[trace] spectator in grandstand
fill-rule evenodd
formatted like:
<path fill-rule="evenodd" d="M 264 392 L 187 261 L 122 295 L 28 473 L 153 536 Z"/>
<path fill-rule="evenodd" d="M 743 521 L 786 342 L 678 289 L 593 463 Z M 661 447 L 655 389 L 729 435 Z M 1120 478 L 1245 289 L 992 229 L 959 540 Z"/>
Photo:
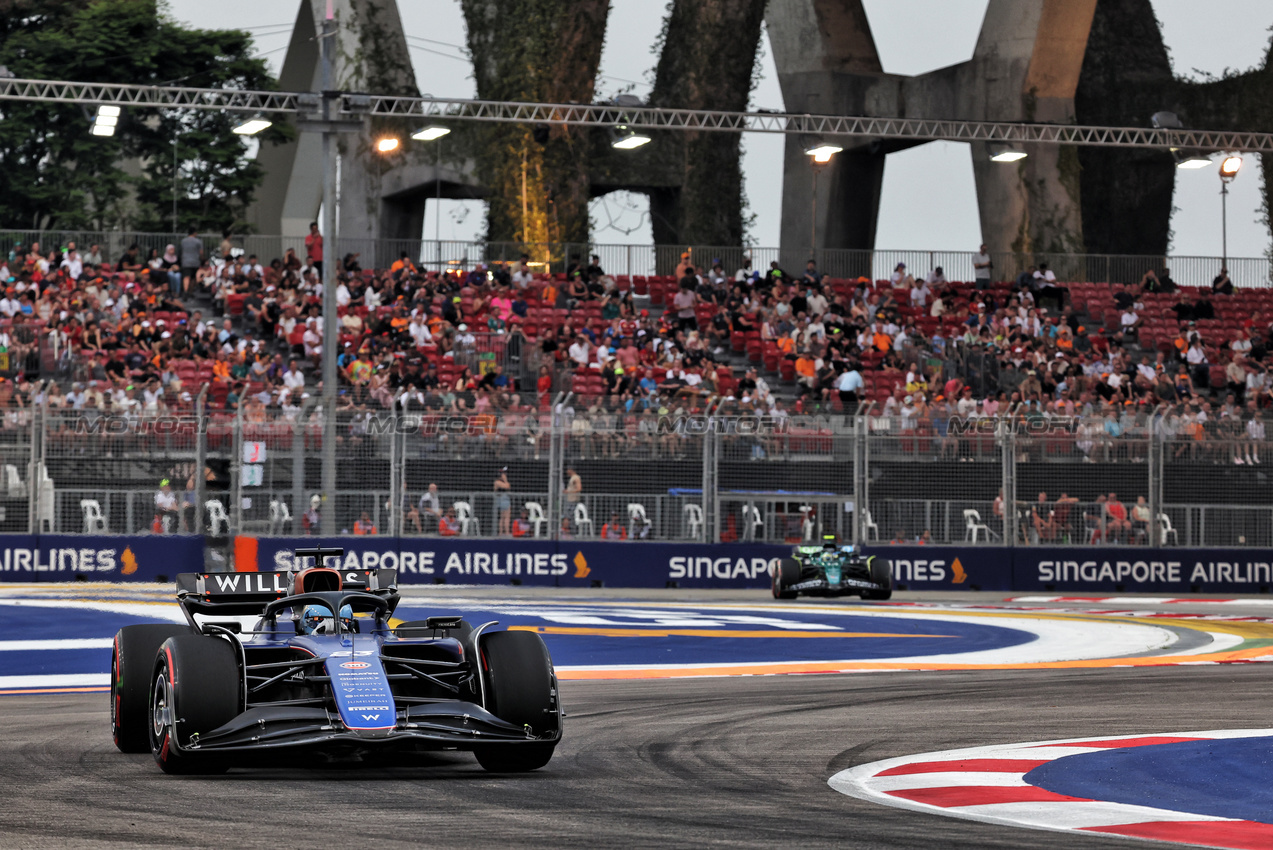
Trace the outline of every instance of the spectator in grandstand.
<path fill-rule="evenodd" d="M 198 269 L 203 263 L 205 259 L 205 252 L 202 240 L 198 236 L 197 228 L 192 227 L 188 229 L 187 236 L 181 240 L 180 251 L 180 273 L 182 280 L 180 291 L 183 295 L 189 292 L 192 280 L 195 279 Z"/>
<path fill-rule="evenodd" d="M 160 487 L 154 498 L 156 514 L 156 531 L 163 533 L 175 532 L 179 529 L 178 498 L 172 490 L 169 478 L 165 478 L 160 481 Z"/>
<path fill-rule="evenodd" d="M 511 533 L 513 538 L 521 538 L 526 537 L 532 533 L 532 528 L 529 517 L 528 509 L 524 507 L 520 511 L 519 515 L 512 523 Z"/>
<path fill-rule="evenodd" d="M 1126 508 L 1117 498 L 1116 493 L 1110 493 L 1104 505 L 1106 516 L 1105 526 L 1107 539 L 1115 542 L 1126 541 L 1132 528 Z"/>
<path fill-rule="evenodd" d="M 444 537 L 458 536 L 460 529 L 454 506 L 447 506 L 445 513 L 439 518 L 439 534 Z"/>
<path fill-rule="evenodd" d="M 311 222 L 308 233 L 304 240 L 307 261 L 315 268 L 318 277 L 322 280 L 323 272 L 324 250 L 324 242 L 317 222 Z"/>
<path fill-rule="evenodd" d="M 1057 527 L 1054 512 L 1049 505 L 1046 492 L 1040 492 L 1037 501 L 1031 511 L 1031 521 L 1034 543 L 1048 543 L 1055 542 L 1057 535 Z"/>
<path fill-rule="evenodd" d="M 566 469 L 566 483 L 563 489 L 565 508 L 563 513 L 573 517 L 575 506 L 579 503 L 583 487 L 581 478 L 572 465 Z"/>
<path fill-rule="evenodd" d="M 497 475 L 493 483 L 494 499 L 494 504 L 497 520 L 497 533 L 502 536 L 507 536 L 511 534 L 511 497 L 509 492 L 511 488 L 507 474 L 507 467 L 503 467 Z"/>
<path fill-rule="evenodd" d="M 972 258 L 976 290 L 989 290 L 993 265 L 992 261 L 987 251 L 987 246 L 983 244 Z"/>
<path fill-rule="evenodd" d="M 626 540 L 627 536 L 627 531 L 620 519 L 620 514 L 617 512 L 612 512 L 608 521 L 602 526 L 601 539 L 607 541 L 619 541 Z"/>
<path fill-rule="evenodd" d="M 1150 524 L 1152 520 L 1151 514 L 1145 496 L 1138 496 L 1136 504 L 1132 508 L 1130 519 L 1130 525 L 1133 535 L 1133 540 L 1148 542 L 1150 538 Z"/>
<path fill-rule="evenodd" d="M 1218 275 L 1213 279 L 1212 286 L 1212 292 L 1215 294 L 1230 295 L 1234 294 L 1234 286 L 1227 268 L 1222 266 Z"/>

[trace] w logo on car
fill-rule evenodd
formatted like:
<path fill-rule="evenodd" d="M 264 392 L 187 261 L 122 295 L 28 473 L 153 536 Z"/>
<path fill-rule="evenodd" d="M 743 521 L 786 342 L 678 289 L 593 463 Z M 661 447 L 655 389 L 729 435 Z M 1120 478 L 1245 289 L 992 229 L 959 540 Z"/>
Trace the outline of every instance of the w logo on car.
<path fill-rule="evenodd" d="M 370 667 L 369 662 L 352 661 L 340 663 L 340 667 L 346 669 L 364 669 Z"/>
<path fill-rule="evenodd" d="M 376 714 L 361 714 L 362 718 L 367 721 L 378 720 L 380 716 L 377 712 Z"/>

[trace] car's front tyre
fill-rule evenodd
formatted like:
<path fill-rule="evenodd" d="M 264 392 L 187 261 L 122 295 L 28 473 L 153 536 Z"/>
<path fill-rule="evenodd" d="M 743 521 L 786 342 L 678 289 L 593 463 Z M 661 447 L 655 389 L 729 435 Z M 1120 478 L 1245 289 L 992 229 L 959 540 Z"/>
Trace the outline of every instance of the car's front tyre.
<path fill-rule="evenodd" d="M 796 599 L 799 592 L 786 589 L 790 586 L 799 583 L 801 571 L 800 563 L 793 558 L 785 558 L 780 560 L 773 573 L 771 589 L 773 597 L 777 599 Z"/>
<path fill-rule="evenodd" d="M 150 692 L 150 706 L 148 730 L 150 747 L 157 763 L 166 774 L 200 774 L 223 772 L 228 766 L 221 758 L 198 752 L 197 736 L 208 733 L 233 719 L 241 712 L 240 677 L 235 650 L 227 641 L 220 638 L 188 634 L 168 638 L 160 648 L 154 661 Z"/>
<path fill-rule="evenodd" d="M 547 647 L 537 633 L 521 631 L 504 631 L 482 635 L 477 659 L 485 690 L 485 708 L 505 722 L 525 727 L 534 735 L 549 735 L 560 731 L 560 717 L 557 705 L 556 680 Z M 492 772 L 524 772 L 541 768 L 550 761 L 557 741 L 536 741 L 524 743 L 495 744 L 475 749 L 476 759 L 483 768 Z"/>

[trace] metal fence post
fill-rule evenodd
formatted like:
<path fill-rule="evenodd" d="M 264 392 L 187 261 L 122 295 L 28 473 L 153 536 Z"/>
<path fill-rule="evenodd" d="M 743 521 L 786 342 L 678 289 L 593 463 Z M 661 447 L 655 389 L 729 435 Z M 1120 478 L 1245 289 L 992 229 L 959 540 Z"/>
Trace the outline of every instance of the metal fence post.
<path fill-rule="evenodd" d="M 403 388 L 394 398 L 390 413 L 391 420 L 390 449 L 390 488 L 387 527 L 389 536 L 400 534 L 399 524 L 403 505 L 402 487 L 403 479 L 403 452 L 400 444 L 401 436 L 399 427 L 401 399 L 405 392 Z"/>
<path fill-rule="evenodd" d="M 564 400 L 570 397 L 565 393 L 559 392 L 552 402 L 549 419 L 549 462 L 547 488 L 548 495 L 547 516 L 549 539 L 555 540 L 559 539 L 560 522 L 559 517 L 563 497 L 562 488 L 562 447 L 560 443 L 562 432 L 560 425 Z"/>
<path fill-rule="evenodd" d="M 43 409 L 37 408 L 31 411 L 31 439 L 27 478 L 28 484 L 28 533 L 34 534 L 40 531 L 40 497 L 42 488 L 41 484 L 46 470 L 43 448 L 45 441 L 43 437 Z M 42 380 L 39 385 L 41 390 L 44 384 Z"/>
<path fill-rule="evenodd" d="M 242 532 L 243 501 L 243 455 L 244 437 L 243 420 L 244 406 L 241 401 L 236 410 L 233 427 L 232 456 L 230 465 L 231 475 L 231 486 L 230 490 L 232 503 L 230 513 L 231 526 L 228 530 L 231 537 Z"/>
<path fill-rule="evenodd" d="M 206 404 L 208 384 L 204 382 L 196 399 L 195 445 L 196 453 L 196 467 L 194 472 L 195 498 L 192 533 L 203 534 L 206 491 L 205 471 L 207 467 L 207 449 L 208 427 Z"/>
<path fill-rule="evenodd" d="M 1015 545 L 1018 537 L 1018 506 L 1016 492 L 1016 450 L 1015 427 L 1011 415 L 999 419 L 999 442 L 1001 449 L 1002 482 L 1004 513 L 1003 544 L 1010 546 Z"/>
<path fill-rule="evenodd" d="M 858 415 L 856 428 L 857 456 L 855 460 L 855 494 L 853 531 L 854 543 L 864 545 L 870 542 L 868 534 L 870 525 L 873 521 L 870 515 L 869 501 L 870 477 L 870 418 L 864 411 Z"/>
<path fill-rule="evenodd" d="M 299 536 L 303 531 L 303 515 L 308 506 L 305 495 L 305 453 L 306 429 L 305 425 L 315 406 L 315 399 L 303 399 L 293 424 L 292 443 L 292 518 L 290 533 Z"/>
<path fill-rule="evenodd" d="M 1160 424 L 1161 408 L 1155 412 L 1149 428 L 1147 467 L 1148 481 L 1147 494 L 1150 519 L 1148 525 L 1149 545 L 1155 547 L 1163 544 L 1159 517 L 1163 510 L 1162 506 L 1163 466 L 1165 453 Z"/>

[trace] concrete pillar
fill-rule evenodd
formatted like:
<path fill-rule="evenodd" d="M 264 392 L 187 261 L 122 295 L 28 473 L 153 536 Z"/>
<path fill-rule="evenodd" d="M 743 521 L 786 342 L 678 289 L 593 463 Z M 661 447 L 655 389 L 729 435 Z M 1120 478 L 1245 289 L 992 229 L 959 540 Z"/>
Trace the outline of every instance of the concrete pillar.
<path fill-rule="evenodd" d="M 787 111 L 893 117 L 1070 123 L 1074 120 L 1073 100 L 1097 0 L 991 0 L 972 60 L 913 78 L 883 73 L 861 0 L 772 0 L 766 21 Z M 1082 251 L 1083 243 L 1079 202 L 1077 157 L 1073 150 L 1044 145 L 1030 146 L 1028 158 L 1016 164 L 990 163 L 987 145 L 972 145 L 983 239 L 993 251 Z M 819 247 L 873 249 L 885 154 L 916 144 L 866 140 L 841 141 L 845 149 L 820 176 L 817 221 Z M 808 250 L 813 214 L 808 158 L 802 148 L 814 141 L 792 138 L 787 143 L 783 205 L 783 263 L 802 262 Z"/>

